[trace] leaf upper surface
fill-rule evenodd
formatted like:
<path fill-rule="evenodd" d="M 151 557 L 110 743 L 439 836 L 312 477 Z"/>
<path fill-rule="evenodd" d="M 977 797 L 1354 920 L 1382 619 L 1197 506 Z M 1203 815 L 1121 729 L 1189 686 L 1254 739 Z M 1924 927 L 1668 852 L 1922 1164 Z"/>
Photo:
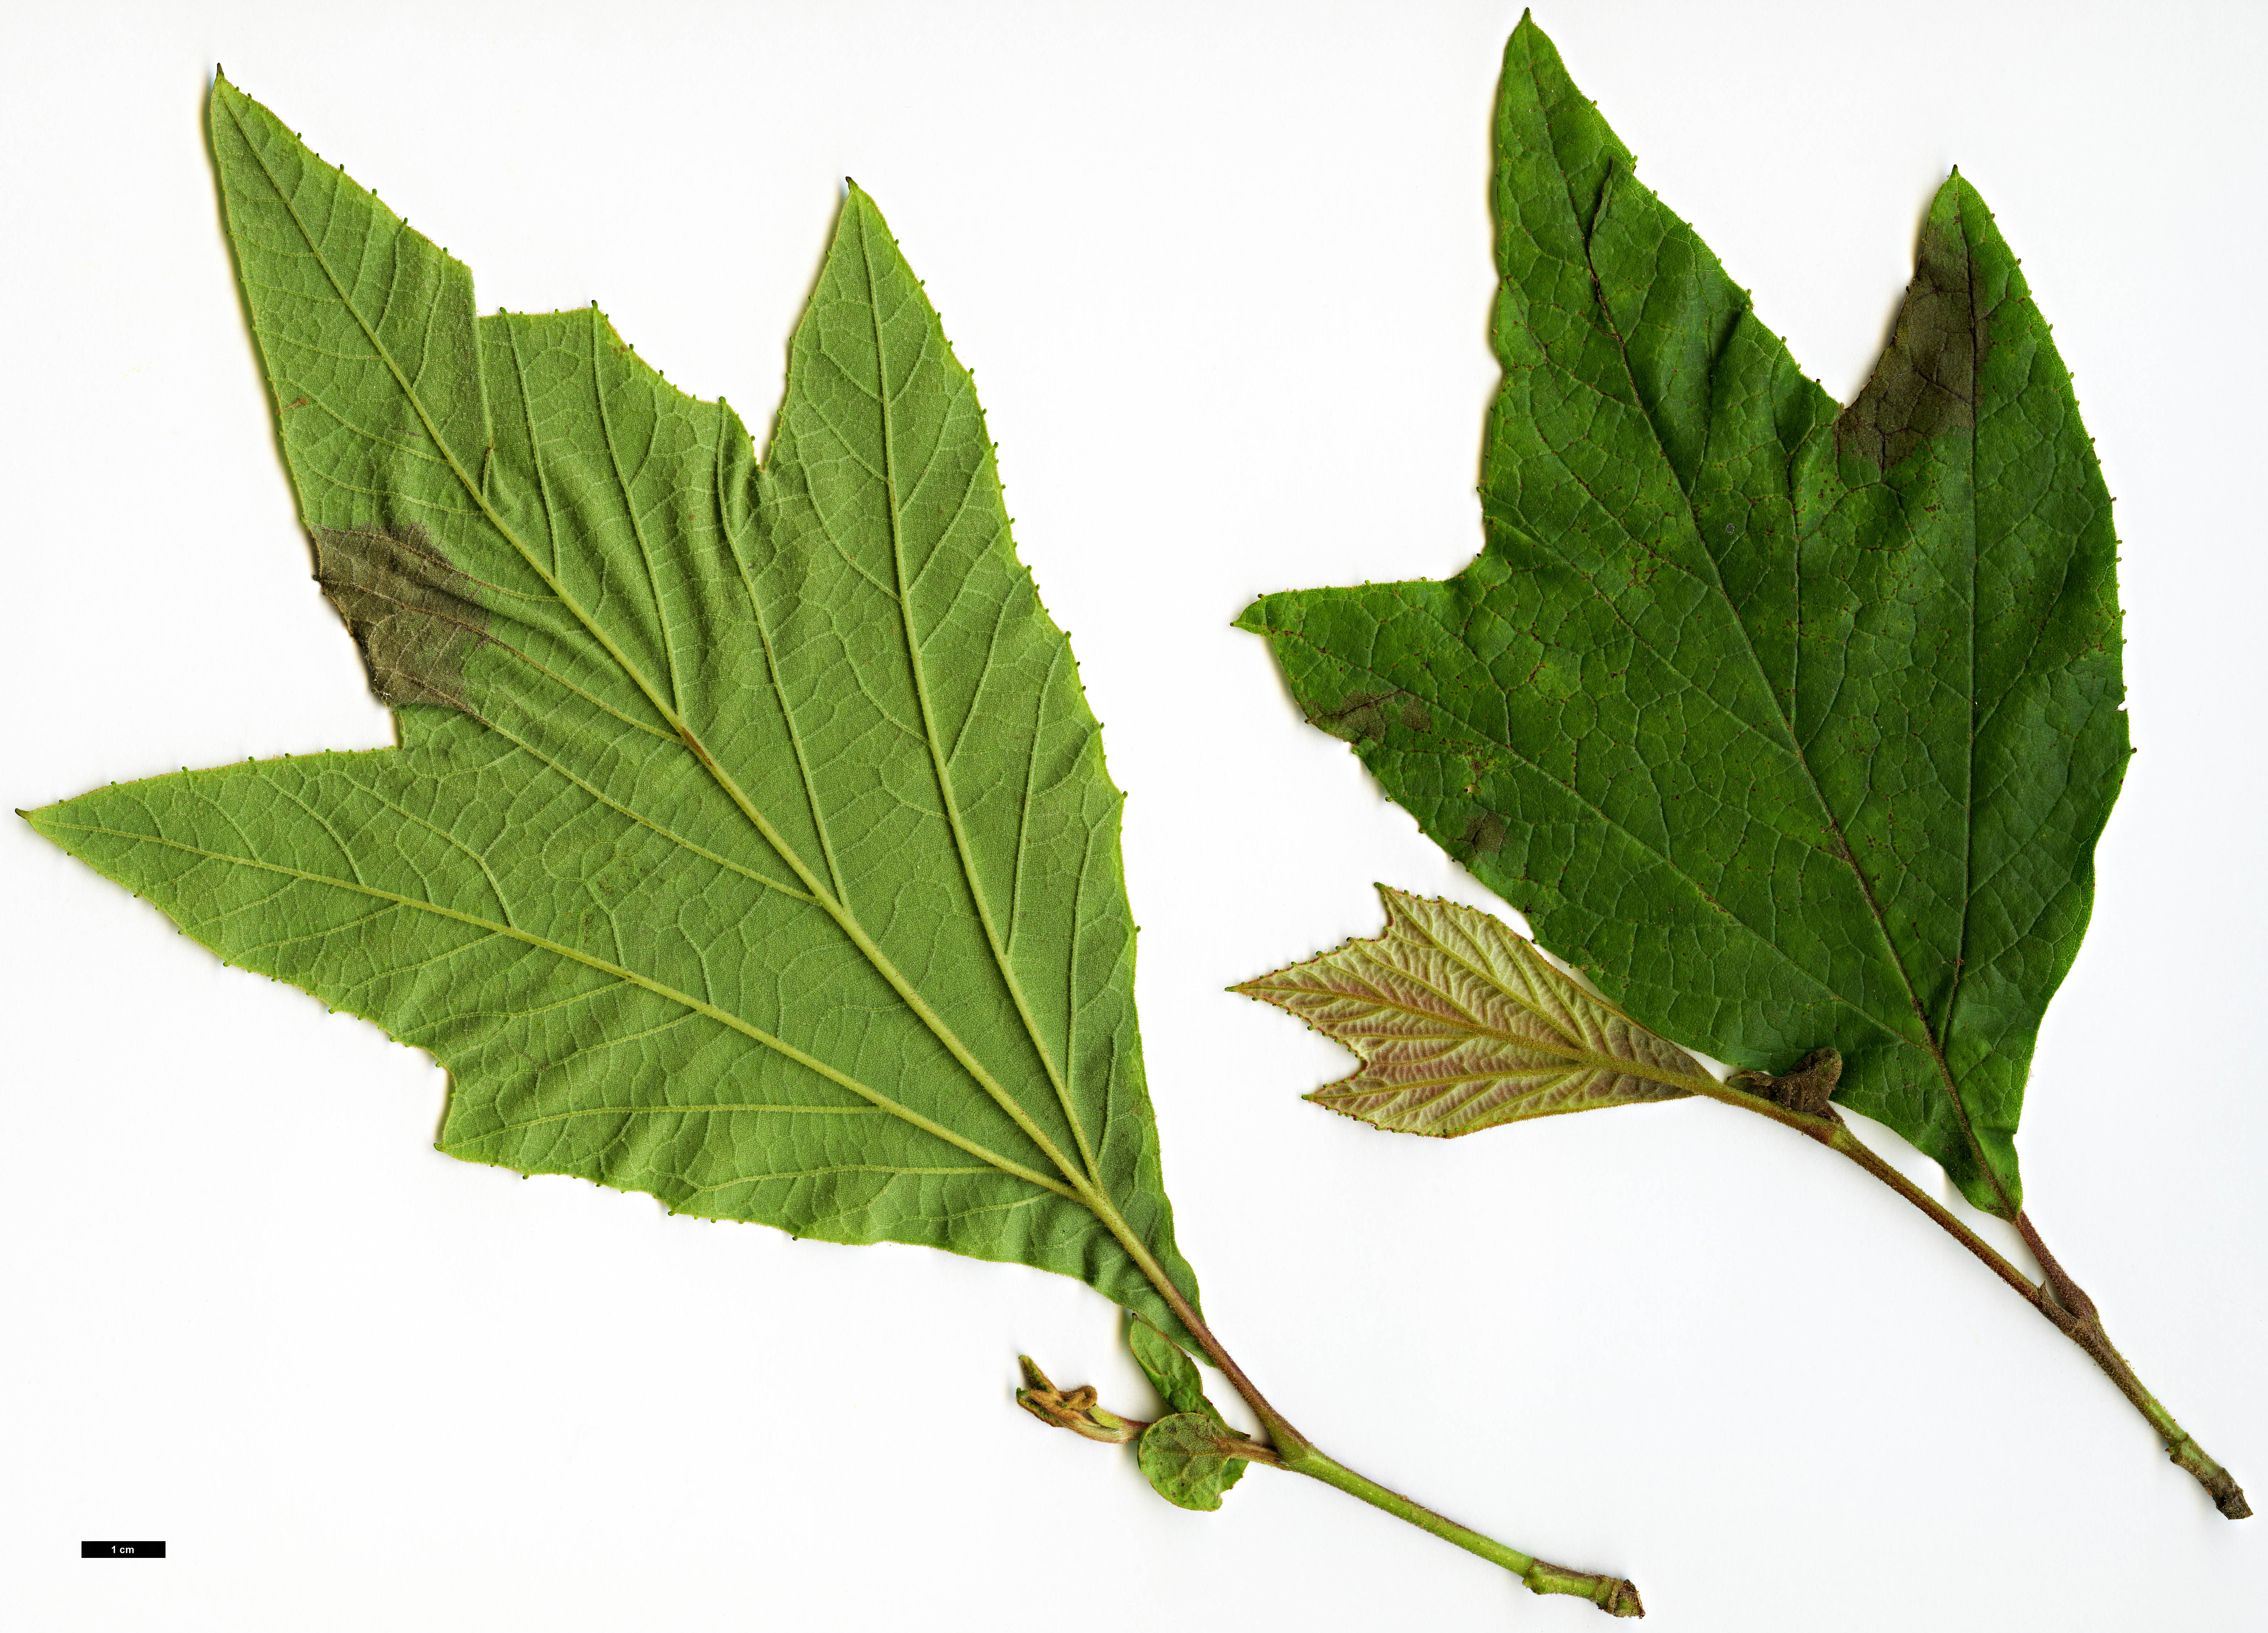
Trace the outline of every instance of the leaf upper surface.
<path fill-rule="evenodd" d="M 1219 1510 L 1225 1491 L 1235 1483 L 1248 1465 L 1239 1437 L 1212 1412 L 1177 1412 L 1159 1420 L 1144 1431 L 1137 1445 L 1138 1464 L 1158 1493 L 1178 1506 L 1200 1512 Z"/>
<path fill-rule="evenodd" d="M 1394 798 L 1640 1022 L 1748 1070 L 1772 1070 L 1830 1044 L 1845 1063 L 1836 1100 L 1889 1124 L 1943 1165 L 1975 1204 L 2012 1217 L 2021 1196 L 2014 1140 L 2037 1025 L 2074 954 L 2091 907 L 2094 850 L 2128 758 L 2110 505 L 2064 367 L 1990 211 L 1956 173 L 1934 199 L 1895 334 L 1867 387 L 1847 410 L 1803 375 L 1697 235 L 1634 179 L 1631 158 L 1528 21 L 1509 42 L 1496 118 L 1493 201 L 1500 278 L 1491 335 L 1505 376 L 1487 423 L 1482 474 L 1485 552 L 1455 578 L 1266 596 L 1239 623 L 1267 636 L 1307 717 L 1351 741 Z"/>
<path fill-rule="evenodd" d="M 1381 937 L 1359 939 L 1233 989 L 1280 1006 L 1358 1054 L 1363 1069 L 1306 1097 L 1385 1129 L 1452 1136 L 1528 1118 L 1684 1097 L 1677 1080 L 1708 1082 L 1706 1070 L 1683 1050 L 1648 1032 L 1544 959 L 1532 944 L 1489 914 L 1450 901 L 1419 898 L 1381 886 L 1388 921 Z"/>
<path fill-rule="evenodd" d="M 674 1209 L 845 1242 L 907 1241 L 1076 1275 L 1170 1333 L 1184 1330 L 1144 1271 L 1147 1256 L 1193 1301 L 1196 1281 L 1174 1247 L 1132 1004 L 1134 939 L 1119 856 L 1120 805 L 1068 646 L 1016 557 L 975 388 L 870 199 L 851 188 L 792 351 L 787 392 L 764 468 L 731 408 L 684 396 L 630 351 L 597 310 L 475 319 L 469 274 L 224 80 L 210 107 L 227 220 L 320 574 L 396 714 L 399 747 L 217 768 L 104 789 L 32 814 L 40 831 L 155 903 L 223 957 L 295 983 L 432 1053 L 451 1072 L 440 1148 L 457 1157 L 655 1194 Z"/>

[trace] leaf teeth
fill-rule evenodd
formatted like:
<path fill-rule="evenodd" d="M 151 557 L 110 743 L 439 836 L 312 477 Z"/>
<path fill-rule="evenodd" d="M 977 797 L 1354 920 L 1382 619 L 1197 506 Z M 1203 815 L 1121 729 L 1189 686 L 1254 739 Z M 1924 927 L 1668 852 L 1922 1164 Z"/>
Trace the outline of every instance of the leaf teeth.
<path fill-rule="evenodd" d="M 1381 937 L 1351 939 L 1336 949 L 1232 989 L 1284 1009 L 1355 1052 L 1362 1069 L 1304 1098 L 1386 1129 L 1451 1136 L 1531 1117 L 1683 1097 L 1709 1077 L 1693 1057 L 1639 1026 L 1542 956 L 1536 947 L 1491 916 L 1447 901 L 1425 899 L 1380 885 L 1388 923 Z"/>

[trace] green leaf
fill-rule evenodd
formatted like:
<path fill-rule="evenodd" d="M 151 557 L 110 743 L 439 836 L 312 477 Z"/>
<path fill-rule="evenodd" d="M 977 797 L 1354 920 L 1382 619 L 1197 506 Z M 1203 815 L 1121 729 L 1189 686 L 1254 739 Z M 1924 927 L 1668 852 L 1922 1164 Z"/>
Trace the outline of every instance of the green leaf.
<path fill-rule="evenodd" d="M 1425 901 L 1380 885 L 1388 925 L 1379 938 L 1351 939 L 1337 948 L 1232 989 L 1280 1006 L 1358 1054 L 1363 1069 L 1306 1097 L 1384 1129 L 1447 1136 L 1535 1117 L 1683 1097 L 1712 1082 L 1699 1062 L 1642 1027 L 1547 960 L 1531 944 L 1488 913 L 1442 900 Z"/>
<path fill-rule="evenodd" d="M 1220 1508 L 1222 1493 L 1240 1478 L 1248 1464 L 1246 1454 L 1255 1450 L 1211 1413 L 1182 1410 L 1152 1423 L 1142 1434 L 1136 1447 L 1138 1465 L 1158 1494 L 1182 1508 L 1211 1512 Z"/>
<path fill-rule="evenodd" d="M 870 199 L 851 188 L 792 350 L 787 394 L 764 468 L 733 411 L 677 393 L 595 311 L 475 318 L 470 275 L 223 79 L 210 108 L 226 218 L 318 571 L 397 716 L 398 747 L 234 765 L 107 788 L 31 814 L 38 830 L 159 907 L 225 959 L 291 982 L 433 1054 L 451 1072 L 440 1149 L 462 1159 L 652 1193 L 676 1210 L 847 1243 L 901 1240 L 1074 1275 L 1171 1332 L 1183 1329 L 1157 1287 L 1197 1295 L 1173 1239 L 1132 1004 L 1134 939 L 1119 859 L 1120 805 L 1068 647 L 1016 558 L 976 392 Z"/>
<path fill-rule="evenodd" d="M 27 814 L 38 830 L 154 902 L 223 957 L 298 984 L 431 1052 L 451 1073 L 441 1149 L 462 1158 L 654 1194 L 676 1209 L 851 1243 L 895 1239 L 1073 1275 L 1222 1368 L 1270 1437 L 1217 1454 L 1162 1436 L 1146 1464 L 1180 1500 L 1204 1507 L 1253 1460 L 1320 1480 L 1507 1570 L 1537 1593 L 1599 1597 L 1628 1585 L 1559 1567 L 1447 1519 L 1337 1463 L 1273 1409 L 1203 1321 L 1194 1276 L 1175 1249 L 1134 1019 L 1133 945 L 1119 850 L 1121 805 L 1068 647 L 1017 559 L 976 391 L 871 201 L 852 187 L 792 348 L 786 394 L 763 468 L 732 410 L 678 394 L 596 312 L 475 318 L 470 275 L 222 79 L 210 112 L 226 220 L 318 570 L 396 717 L 397 747 L 224 767 L 109 788 Z M 1047 1424 L 1111 1443 L 1149 1431 L 1101 1407 L 1091 1385 L 1059 1391 L 1028 1357 L 1017 1401 Z"/>
<path fill-rule="evenodd" d="M 1130 1313 L 1127 1329 L 1128 1347 L 1145 1376 L 1171 1412 L 1216 1412 L 1205 1394 L 1195 1363 L 1186 1352 L 1141 1317 Z"/>
<path fill-rule="evenodd" d="M 1976 1205 L 2013 1217 L 2022 1195 L 2014 1142 L 2037 1025 L 2077 948 L 2091 907 L 2093 853 L 2128 758 L 2110 504 L 2065 371 L 2011 253 L 1975 189 L 1955 173 L 1933 202 L 1897 327 L 1869 385 L 1846 410 L 1805 377 L 1697 235 L 1634 179 L 1631 158 L 1527 20 L 1508 43 L 1497 114 L 1493 194 L 1499 283 L 1491 333 L 1505 377 L 1487 423 L 1482 482 L 1485 551 L 1456 578 L 1266 596 L 1238 621 L 1268 637 L 1307 717 L 1351 741 L 1391 796 L 1639 1023 L 1750 1070 L 1779 1071 L 1818 1047 L 1840 1051 L 1839 1102 L 1889 1124 L 1944 1166 Z"/>
<path fill-rule="evenodd" d="M 1221 1496 L 1242 1476 L 1251 1453 L 1259 1450 L 1229 1425 L 1204 1392 L 1196 1364 L 1178 1345 L 1139 1316 L 1129 1313 L 1127 1335 L 1129 1349 L 1168 1410 L 1168 1415 L 1143 1431 L 1137 1460 L 1158 1493 L 1180 1506 L 1211 1511 L 1219 1508 Z M 1211 1421 L 1218 1432 L 1213 1440 L 1201 1442 L 1180 1419 L 1191 1416 Z M 1218 1447 L 1228 1443 L 1242 1443 L 1247 1456 L 1223 1457 Z"/>

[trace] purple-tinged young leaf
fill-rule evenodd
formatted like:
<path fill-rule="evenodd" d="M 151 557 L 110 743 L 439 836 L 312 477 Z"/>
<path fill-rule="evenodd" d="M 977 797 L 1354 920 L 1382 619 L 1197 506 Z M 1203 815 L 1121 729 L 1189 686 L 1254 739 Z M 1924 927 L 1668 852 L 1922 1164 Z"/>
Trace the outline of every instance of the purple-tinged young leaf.
<path fill-rule="evenodd" d="M 1284 1008 L 1359 1055 L 1363 1069 L 1307 1097 L 1387 1130 L 1454 1136 L 1522 1119 L 1684 1097 L 1709 1080 L 1705 1069 L 1684 1051 L 1654 1035 L 1544 958 L 1535 945 L 1486 913 L 1446 901 L 1426 900 L 1380 886 L 1388 923 L 1378 938 L 1350 940 L 1336 949 L 1233 989 Z"/>

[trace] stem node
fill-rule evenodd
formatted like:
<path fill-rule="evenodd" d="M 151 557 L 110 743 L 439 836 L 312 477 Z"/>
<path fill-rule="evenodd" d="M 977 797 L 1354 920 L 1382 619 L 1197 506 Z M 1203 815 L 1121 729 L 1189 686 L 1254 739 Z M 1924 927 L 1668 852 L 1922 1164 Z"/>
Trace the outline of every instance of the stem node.
<path fill-rule="evenodd" d="M 1645 1613 L 1637 1587 L 1628 1580 L 1596 1573 L 1573 1572 L 1538 1560 L 1524 1580 L 1531 1591 L 1539 1594 L 1566 1594 L 1585 1598 L 1612 1616 L 1630 1618 L 1643 1617 Z"/>

